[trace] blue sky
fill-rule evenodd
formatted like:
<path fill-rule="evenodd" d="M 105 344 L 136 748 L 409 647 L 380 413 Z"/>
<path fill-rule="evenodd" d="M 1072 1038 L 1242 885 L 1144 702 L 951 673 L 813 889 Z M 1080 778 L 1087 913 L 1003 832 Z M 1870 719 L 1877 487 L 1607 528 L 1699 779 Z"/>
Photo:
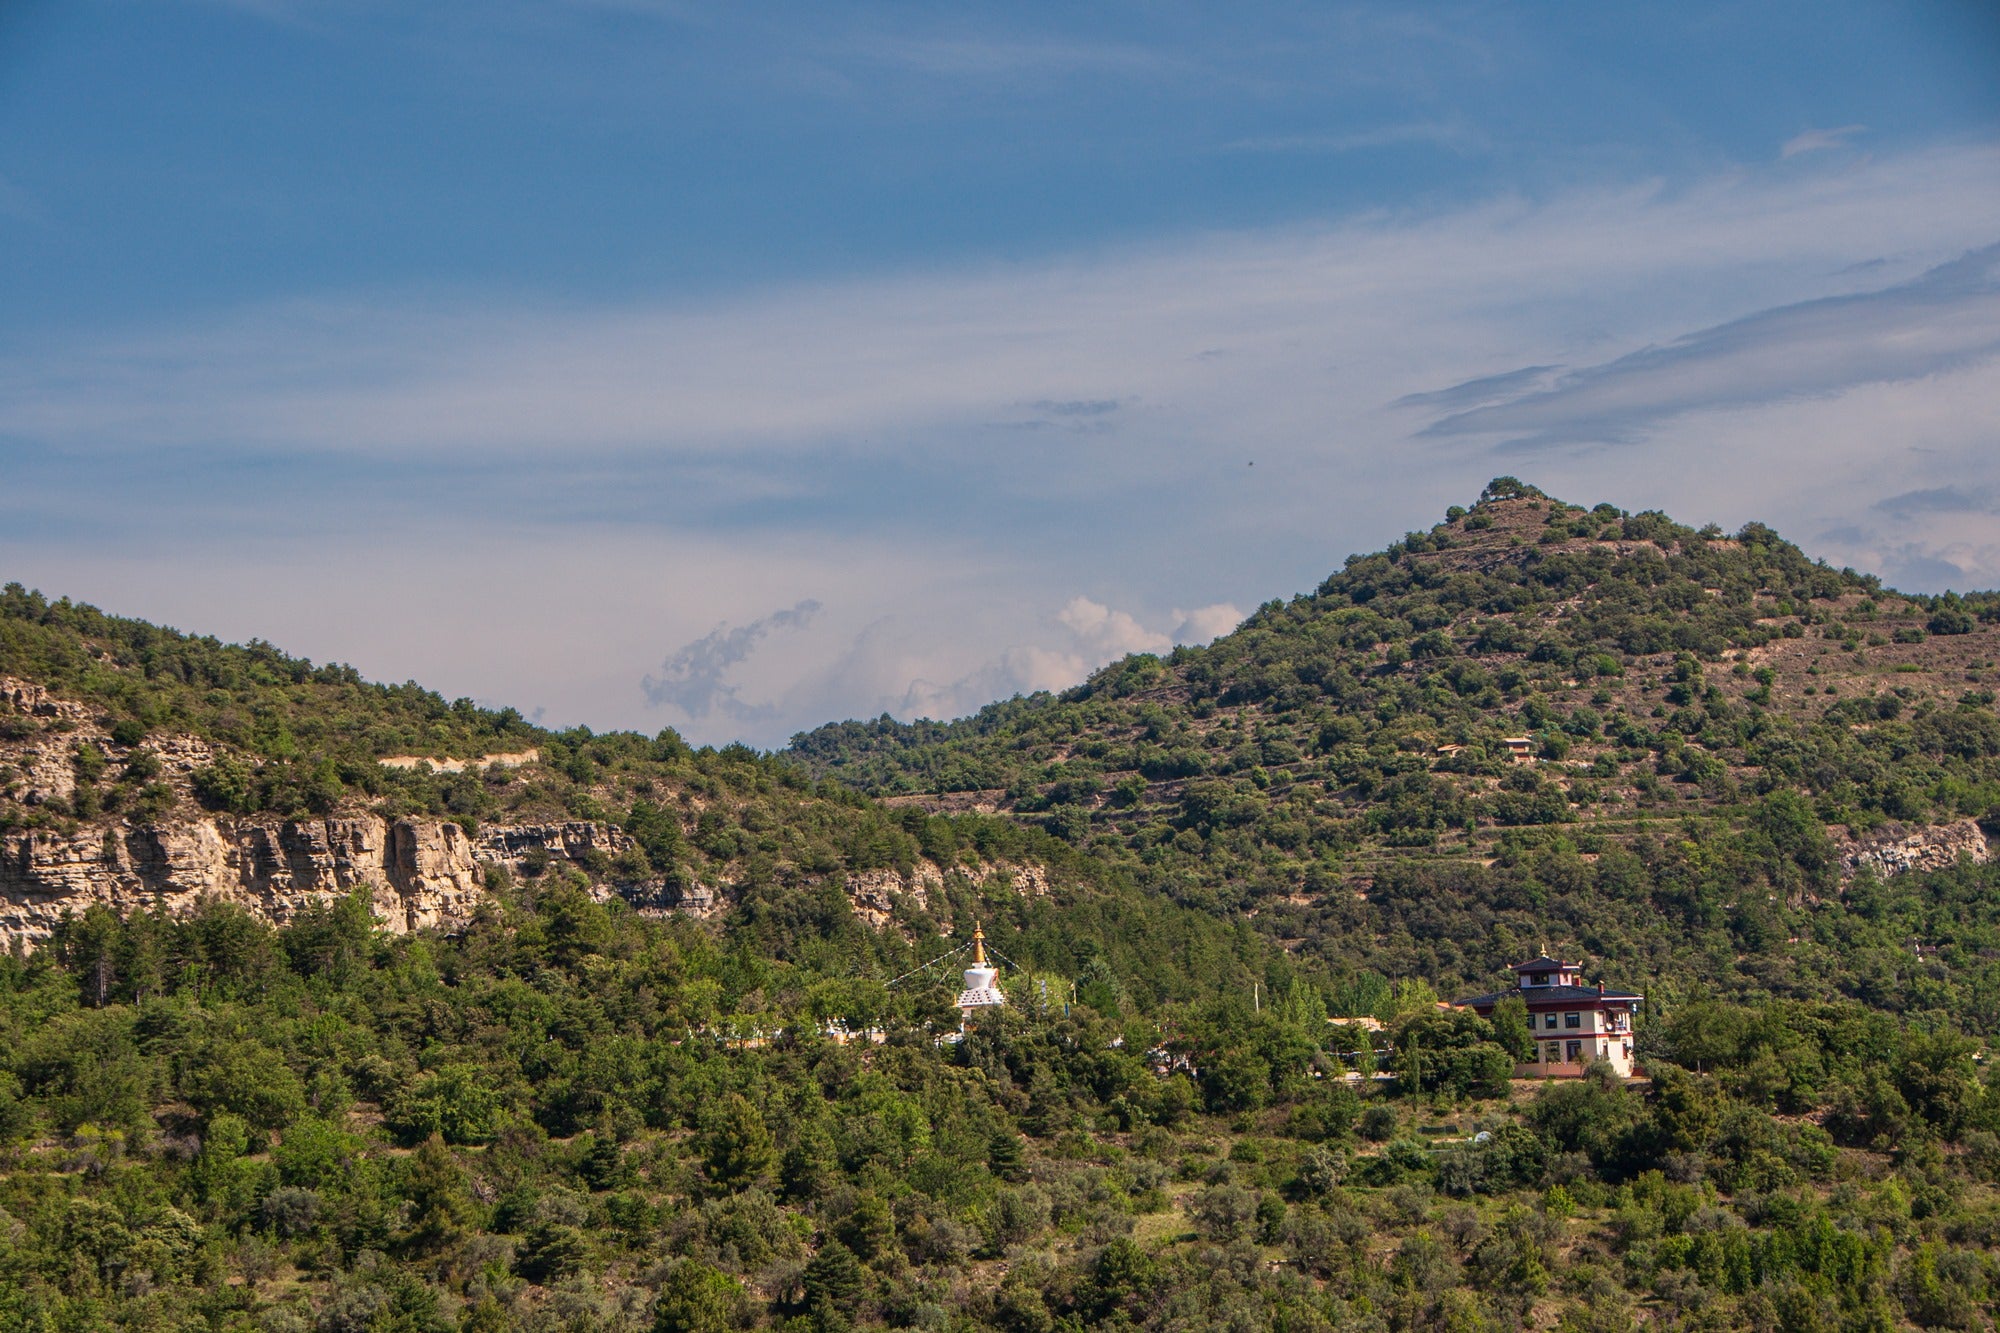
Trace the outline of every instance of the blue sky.
<path fill-rule="evenodd" d="M 952 715 L 1017 690 L 1061 686 L 1117 653 L 1203 639 L 1513 472 L 1571 499 L 1664 507 L 1693 521 L 1771 521 L 1819 554 L 1921 589 L 2000 583 L 2000 24 L 1993 5 L 700 6 L 641 0 L 438 3 L 13 0 L 0 10 L 0 574 L 118 611 L 292 650 L 575 722 L 776 744 L 801 726 L 852 714 Z"/>

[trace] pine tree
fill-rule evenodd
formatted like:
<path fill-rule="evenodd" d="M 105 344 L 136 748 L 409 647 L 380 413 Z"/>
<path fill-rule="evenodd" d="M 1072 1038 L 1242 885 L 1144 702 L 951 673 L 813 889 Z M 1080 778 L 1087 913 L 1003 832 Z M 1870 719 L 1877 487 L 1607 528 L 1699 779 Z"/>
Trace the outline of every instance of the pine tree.
<path fill-rule="evenodd" d="M 995 1131 L 989 1141 L 987 1164 L 989 1170 L 997 1179 L 1018 1183 L 1026 1178 L 1025 1164 L 1019 1135 L 1005 1129 Z"/>
<path fill-rule="evenodd" d="M 607 1121 L 598 1125 L 591 1134 L 585 1156 L 579 1167 L 579 1173 L 594 1190 L 609 1190 L 620 1184 L 626 1174 L 623 1154 L 615 1133 Z"/>
<path fill-rule="evenodd" d="M 752 1186 L 772 1167 L 774 1159 L 772 1138 L 761 1115 L 749 1101 L 739 1094 L 730 1094 L 709 1119 L 701 1140 L 702 1159 L 711 1184 L 719 1193 L 735 1193 Z"/>
<path fill-rule="evenodd" d="M 821 1328 L 841 1328 L 846 1326 L 858 1307 L 865 1287 L 866 1274 L 859 1260 L 847 1246 L 837 1240 L 828 1240 L 807 1265 L 804 1275 L 806 1305 Z"/>
<path fill-rule="evenodd" d="M 416 1252 L 433 1252 L 444 1248 L 458 1238 L 477 1217 L 477 1208 L 469 1193 L 467 1176 L 440 1135 L 433 1133 L 422 1143 L 410 1160 L 405 1192 L 410 1203 L 409 1228 L 403 1243 Z"/>

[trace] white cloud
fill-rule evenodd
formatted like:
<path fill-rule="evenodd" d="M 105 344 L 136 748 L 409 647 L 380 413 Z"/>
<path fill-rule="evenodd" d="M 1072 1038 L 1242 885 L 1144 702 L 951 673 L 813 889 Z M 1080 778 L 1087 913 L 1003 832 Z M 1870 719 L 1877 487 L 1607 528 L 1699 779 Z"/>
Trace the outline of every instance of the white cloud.
<path fill-rule="evenodd" d="M 1673 417 L 1705 409 L 1837 394 L 1858 384 L 1923 378 L 2000 354 L 2000 245 L 1990 245 L 1934 267 L 1916 278 L 1872 291 L 1826 297 L 1764 310 L 1602 363 L 1552 375 L 1539 366 L 1401 400 L 1407 404 L 1447 403 L 1454 409 L 1424 428 L 1427 436 L 1525 434 L 1516 444 L 1617 443 L 1643 437 Z"/>
<path fill-rule="evenodd" d="M 1436 387 L 1444 365 L 1482 374 L 1478 361 L 1531 343 L 1588 351 L 1588 335 L 1638 346 L 1774 305 L 1854 290 L 1829 272 L 1888 253 L 1894 278 L 1992 240 L 2000 210 L 2000 150 L 1941 150 L 1793 180 L 1732 176 L 1672 195 L 1654 187 L 1574 194 L 1542 205 L 1508 199 L 1459 213 L 1220 237 L 1102 257 L 792 288 L 699 307 L 551 309 L 323 300 L 267 309 L 199 329 L 144 333 L 18 360 L 0 381 L 0 430 L 50 443 L 116 451 L 176 444 L 324 449 L 364 455 L 571 456 L 580 450 L 683 454 L 880 453 L 913 438 L 1008 420 L 1018 403 L 1120 402 L 1119 418 L 1147 416 L 1206 432 L 1233 414 L 1251 444 L 1269 427 Z"/>
<path fill-rule="evenodd" d="M 1672 190 L 1653 184 L 1180 241 L 1057 260 L 812 284 L 695 304 L 563 308 L 328 299 L 41 349 L 0 366 L 0 564 L 9 576 L 192 627 L 351 659 L 371 674 L 547 709 L 552 722 L 657 727 L 636 683 L 663 651 L 811 598 L 825 609 L 714 677 L 735 693 L 688 726 L 697 739 L 773 740 L 831 717 L 878 713 L 950 715 L 1014 691 L 1064 687 L 1116 654 L 1205 638 L 1239 621 L 1237 608 L 1312 587 L 1345 556 L 1430 522 L 1497 472 L 1522 472 L 1554 493 L 1735 523 L 1760 517 L 1842 559 L 1911 573 L 1994 570 L 1995 515 L 1875 507 L 1880 500 L 1951 486 L 1999 494 L 2000 372 L 1983 356 L 1996 315 L 1988 287 L 1939 284 L 1937 268 L 2000 237 L 2000 149 L 1961 147 L 1855 162 L 1833 156 Z M 1612 420 L 1637 447 L 1594 449 L 1573 426 Z M 1494 446 L 1539 435 L 1550 443 L 1527 464 Z"/>
<path fill-rule="evenodd" d="M 1176 644 L 1201 645 L 1230 632 L 1245 619 L 1244 613 L 1234 606 L 1225 602 L 1185 611 L 1175 610 L 1171 617 L 1177 622 L 1171 636 Z"/>
<path fill-rule="evenodd" d="M 775 715 L 774 706 L 742 700 L 737 686 L 729 681 L 735 668 L 746 662 L 773 631 L 798 631 L 807 628 L 823 607 L 819 602 L 807 598 L 791 608 L 773 612 L 746 625 L 732 627 L 726 623 L 676 650 L 641 681 L 641 690 L 650 704 L 672 706 L 689 720 L 705 720 L 719 713 L 736 722 L 761 722 Z"/>
<path fill-rule="evenodd" d="M 1787 159 L 1803 154 L 1845 147 L 1850 139 L 1865 132 L 1867 126 L 1856 124 L 1828 129 L 1809 129 L 1786 141 L 1781 147 L 1781 157 Z"/>
<path fill-rule="evenodd" d="M 1076 684 L 1094 670 L 1133 652 L 1162 652 L 1176 643 L 1202 643 L 1241 622 L 1238 608 L 1224 604 L 1171 614 L 1172 632 L 1157 631 L 1139 617 L 1078 594 L 1049 614 L 1033 618 L 1024 628 L 1023 640 L 981 653 L 978 630 L 943 639 L 890 615 L 864 626 L 834 659 L 796 684 L 777 712 L 806 726 L 838 716 L 874 716 L 885 712 L 898 717 L 947 719 L 966 715 L 993 701 L 1045 691 L 1057 692 Z"/>
<path fill-rule="evenodd" d="M 1071 599 L 1057 614 L 1056 620 L 1073 635 L 1080 649 L 1109 658 L 1137 652 L 1161 652 L 1172 646 L 1168 636 L 1146 629 L 1129 613 L 1116 611 L 1080 595 Z"/>

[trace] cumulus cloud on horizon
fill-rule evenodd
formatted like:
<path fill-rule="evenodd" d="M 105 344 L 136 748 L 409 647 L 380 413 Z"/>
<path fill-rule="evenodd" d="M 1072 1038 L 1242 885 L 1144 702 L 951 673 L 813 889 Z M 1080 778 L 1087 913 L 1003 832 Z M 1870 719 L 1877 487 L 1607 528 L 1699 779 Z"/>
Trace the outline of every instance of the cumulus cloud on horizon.
<path fill-rule="evenodd" d="M 671 705 L 693 719 L 707 719 L 719 713 L 737 722 L 763 721 L 774 714 L 771 706 L 747 703 L 738 697 L 738 688 L 726 679 L 733 668 L 747 660 L 771 632 L 806 628 L 823 608 L 816 600 L 805 599 L 788 609 L 778 610 L 739 628 L 723 625 L 676 650 L 641 681 L 641 689 L 650 705 Z"/>
<path fill-rule="evenodd" d="M 1155 629 L 1134 615 L 1078 594 L 1031 626 L 1023 642 L 1012 643 L 986 659 L 941 679 L 937 668 L 951 665 L 955 656 L 889 616 L 864 627 L 820 676 L 805 683 L 787 703 L 786 712 L 829 721 L 844 703 L 843 716 L 888 714 L 905 720 L 962 718 L 993 702 L 1043 692 L 1057 692 L 1077 684 L 1092 671 L 1133 653 L 1161 653 L 1177 645 L 1201 645 L 1229 631 L 1245 619 L 1240 609 L 1224 603 L 1169 614 L 1170 629 Z"/>

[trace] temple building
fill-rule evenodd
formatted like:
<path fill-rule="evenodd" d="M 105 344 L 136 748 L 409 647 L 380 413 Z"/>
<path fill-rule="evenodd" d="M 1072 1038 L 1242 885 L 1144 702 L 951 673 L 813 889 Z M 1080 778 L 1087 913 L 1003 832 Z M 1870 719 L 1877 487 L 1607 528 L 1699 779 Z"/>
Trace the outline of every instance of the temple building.
<path fill-rule="evenodd" d="M 963 973 L 963 987 L 956 1001 L 964 1023 L 969 1024 L 979 1011 L 1001 1007 L 1006 1004 L 1005 995 L 997 988 L 997 969 L 989 963 L 985 951 L 983 929 L 976 926 L 973 938 L 973 962 Z"/>
<path fill-rule="evenodd" d="M 1516 1077 L 1578 1077 L 1594 1060 L 1607 1060 L 1622 1078 L 1633 1077 L 1633 1018 L 1643 1000 L 1642 994 L 1582 984 L 1582 964 L 1562 962 L 1545 955 L 1513 967 L 1516 987 L 1456 1002 L 1489 1019 L 1500 1002 L 1514 995 L 1524 1000 L 1535 1045 L 1534 1059 L 1516 1066 Z"/>

